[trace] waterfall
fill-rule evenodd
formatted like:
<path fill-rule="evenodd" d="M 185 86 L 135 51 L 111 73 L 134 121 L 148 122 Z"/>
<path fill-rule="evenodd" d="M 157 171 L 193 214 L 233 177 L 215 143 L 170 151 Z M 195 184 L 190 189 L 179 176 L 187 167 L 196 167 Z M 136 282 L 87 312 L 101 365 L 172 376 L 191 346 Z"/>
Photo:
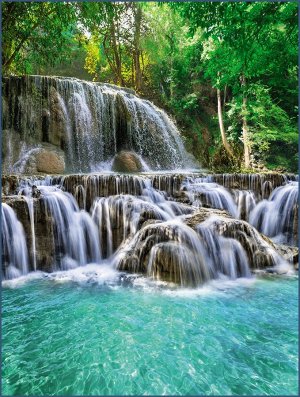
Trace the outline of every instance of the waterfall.
<path fill-rule="evenodd" d="M 206 179 L 200 178 L 193 179 L 186 179 L 188 180 L 182 184 L 182 189 L 187 191 L 188 196 L 193 205 L 200 206 L 204 205 L 214 208 L 227 210 L 233 216 L 237 217 L 238 213 L 237 206 L 233 198 L 227 189 L 222 186 L 215 183 L 209 182 L 205 182 Z"/>
<path fill-rule="evenodd" d="M 106 247 L 106 255 L 107 257 L 111 256 L 118 246 L 129 236 L 133 236 L 137 231 L 141 222 L 147 219 L 164 219 L 169 218 L 168 213 L 163 211 L 157 206 L 155 205 L 129 195 L 120 195 L 114 196 L 100 198 L 95 201 L 91 210 L 92 214 L 92 218 L 98 226 L 103 247 Z"/>
<path fill-rule="evenodd" d="M 201 224 L 197 227 L 197 231 L 201 238 L 205 247 L 205 253 L 207 260 L 211 261 L 210 268 L 214 270 L 214 278 L 216 278 L 220 275 L 225 275 L 232 279 L 236 279 L 238 277 L 250 277 L 251 275 L 249 268 L 250 266 L 246 253 L 239 241 L 232 238 L 226 238 L 217 234 L 211 226 L 207 224 Z"/>
<path fill-rule="evenodd" d="M 91 263 L 108 263 L 120 270 L 144 274 L 155 279 L 171 281 L 184 286 L 197 286 L 210 280 L 225 277 L 232 279 L 251 276 L 251 270 L 275 266 L 277 270 L 284 265 L 286 270 L 288 266 L 283 253 L 292 264 L 296 253 L 290 246 L 282 250 L 256 230 L 269 234 L 272 240 L 291 243 L 296 238 L 298 182 L 287 180 L 284 185 L 270 191 L 267 200 L 258 192 L 240 189 L 235 183 L 234 188 L 227 188 L 213 181 L 213 176 L 163 174 L 128 175 L 108 174 L 80 174 L 50 177 L 22 177 L 16 176 L 4 178 L 4 191 L 10 195 L 3 196 L 8 204 L 3 204 L 3 273 L 5 278 L 13 278 L 27 273 L 29 269 L 49 271 L 66 270 Z M 262 186 L 266 186 L 269 181 L 265 180 Z"/>
<path fill-rule="evenodd" d="M 129 236 L 133 237 L 141 227 L 144 222 L 151 220 L 169 220 L 174 218 L 179 215 L 190 213 L 192 210 L 181 205 L 183 204 L 167 200 L 163 194 L 153 188 L 150 180 L 145 178 L 140 186 L 140 195 L 136 196 L 128 194 L 120 194 L 107 197 L 100 197 L 95 200 L 91 209 L 92 218 L 98 226 L 100 235 L 101 246 L 106 248 L 106 257 L 110 257 Z"/>
<path fill-rule="evenodd" d="M 250 212 L 254 209 L 257 203 L 257 200 L 253 191 L 245 190 L 234 190 L 233 192 L 234 200 L 237 206 L 237 217 L 240 219 L 248 220 Z"/>
<path fill-rule="evenodd" d="M 191 157 L 185 150 L 181 137 L 174 123 L 166 113 L 147 100 L 143 100 L 128 90 L 106 84 L 94 83 L 71 78 L 36 76 L 13 77 L 4 78 L 3 99 L 6 111 L 3 126 L 8 156 L 4 162 L 5 170 L 24 173 L 40 169 L 38 155 L 44 150 L 54 152 L 64 150 L 67 172 L 93 172 L 107 168 L 116 154 L 122 150 L 133 151 L 152 169 L 174 169 L 195 167 Z M 19 150 L 21 141 L 23 151 Z"/>
<path fill-rule="evenodd" d="M 251 276 L 251 271 L 286 264 L 285 258 L 293 263 L 298 255 L 294 247 L 286 247 L 296 243 L 298 214 L 298 177 L 294 175 L 264 174 L 220 174 L 204 175 L 190 170 L 196 166 L 186 151 L 176 125 L 167 114 L 152 103 L 137 96 L 133 91 L 115 86 L 78 80 L 73 78 L 38 76 L 4 77 L 3 88 L 3 144 L 4 150 L 3 167 L 5 172 L 19 174 L 3 176 L 2 234 L 4 278 L 13 278 L 25 274 L 30 270 L 57 271 L 95 263 L 101 266 L 104 262 L 120 270 L 143 274 L 156 279 L 174 282 L 184 286 L 197 286 L 209 280 L 225 277 L 232 279 Z M 277 243 L 286 244 L 282 249 Z"/>
<path fill-rule="evenodd" d="M 70 262 L 78 266 L 87 264 L 89 262 L 99 262 L 101 257 L 101 252 L 99 242 L 97 238 L 97 231 L 96 226 L 88 213 L 84 211 L 80 211 L 77 203 L 71 194 L 63 192 L 56 188 L 40 187 L 44 197 L 46 208 L 53 220 L 55 231 L 55 241 L 57 257 L 56 259 L 58 263 L 62 268 L 66 268 Z"/>
<path fill-rule="evenodd" d="M 250 213 L 248 221 L 260 231 L 278 242 L 292 244 L 296 244 L 295 237 L 297 228 L 298 212 L 298 182 L 291 182 L 283 186 L 276 188 L 271 194 L 268 200 L 261 201 Z"/>
<path fill-rule="evenodd" d="M 24 230 L 22 224 L 18 220 L 14 211 L 8 204 L 2 203 L 2 247 L 3 251 L 2 256 L 2 261 L 4 272 L 4 278 L 9 279 L 28 273 L 28 252 Z"/>

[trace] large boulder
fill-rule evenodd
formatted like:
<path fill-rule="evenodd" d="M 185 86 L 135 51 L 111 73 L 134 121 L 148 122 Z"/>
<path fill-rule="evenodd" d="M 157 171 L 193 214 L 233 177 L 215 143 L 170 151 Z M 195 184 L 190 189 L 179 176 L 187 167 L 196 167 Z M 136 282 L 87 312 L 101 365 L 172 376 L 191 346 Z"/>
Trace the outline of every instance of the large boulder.
<path fill-rule="evenodd" d="M 65 159 L 64 152 L 60 149 L 48 143 L 44 143 L 39 145 L 28 150 L 13 166 L 12 171 L 15 173 L 30 174 L 32 175 L 41 173 L 46 174 L 63 174 L 65 170 Z"/>
<path fill-rule="evenodd" d="M 36 154 L 36 166 L 37 172 L 40 172 L 50 174 L 59 174 L 64 173 L 65 168 L 65 164 L 63 156 L 58 154 L 57 152 L 43 150 Z"/>
<path fill-rule="evenodd" d="M 132 173 L 139 172 L 143 171 L 143 167 L 141 161 L 139 157 L 136 153 L 129 151 L 121 151 L 115 156 L 113 161 L 112 170 L 117 172 Z"/>

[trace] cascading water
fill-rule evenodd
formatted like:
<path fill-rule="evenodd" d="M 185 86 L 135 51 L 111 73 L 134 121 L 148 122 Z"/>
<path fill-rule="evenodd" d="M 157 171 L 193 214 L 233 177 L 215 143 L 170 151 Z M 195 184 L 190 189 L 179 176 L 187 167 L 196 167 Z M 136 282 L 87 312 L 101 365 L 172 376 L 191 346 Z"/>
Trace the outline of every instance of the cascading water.
<path fill-rule="evenodd" d="M 236 180 L 227 176 L 222 178 L 218 177 L 205 177 L 200 178 L 188 177 L 182 184 L 181 188 L 186 194 L 192 204 L 198 206 L 207 206 L 225 210 L 236 218 L 246 220 L 258 230 L 278 243 L 292 244 L 296 243 L 298 215 L 298 189 L 299 183 L 296 181 L 289 181 L 286 177 L 282 178 L 285 184 L 272 190 L 270 186 L 271 182 L 262 178 L 263 182 L 258 185 L 258 177 L 251 175 L 252 178 L 242 178 L 242 186 L 248 188 L 252 185 L 256 186 L 255 191 L 248 190 L 236 189 Z M 235 186 L 235 188 L 227 188 L 214 182 L 217 179 L 225 185 Z M 268 196 L 270 198 L 261 200 L 260 198 Z M 264 189 L 268 189 L 268 193 Z"/>
<path fill-rule="evenodd" d="M 80 211 L 76 201 L 73 196 L 68 193 L 63 192 L 55 187 L 41 188 L 46 206 L 46 210 L 50 213 L 53 220 L 55 231 L 55 242 L 57 255 L 56 260 L 60 264 L 62 269 L 80 265 L 84 265 L 89 262 L 99 262 L 101 257 L 101 251 L 97 235 L 96 226 L 88 213 L 84 211 Z"/>
<path fill-rule="evenodd" d="M 3 251 L 2 256 L 2 266 L 4 278 L 9 279 L 17 277 L 28 273 L 29 266 L 28 265 L 28 253 L 24 231 L 22 225 L 18 220 L 14 211 L 8 204 L 2 203 L 2 247 Z"/>
<path fill-rule="evenodd" d="M 231 215 L 236 217 L 238 213 L 237 206 L 233 198 L 226 188 L 220 185 L 214 183 L 210 183 L 206 182 L 204 178 L 195 178 L 197 179 L 187 180 L 183 185 L 183 190 L 186 190 L 189 198 L 193 205 L 200 206 L 204 205 L 209 206 L 213 208 L 223 209 L 228 211 Z"/>
<path fill-rule="evenodd" d="M 235 190 L 233 191 L 234 199 L 235 203 L 236 201 L 237 207 L 237 217 L 240 219 L 248 220 L 250 212 L 255 208 L 257 199 L 256 198 L 254 192 L 247 190 Z"/>
<path fill-rule="evenodd" d="M 125 254 L 119 258 L 119 269 L 134 272 L 146 272 L 148 276 L 152 276 L 153 278 L 176 282 L 184 286 L 197 286 L 209 280 L 215 279 L 221 276 L 226 276 L 232 279 L 239 277 L 250 277 L 249 262 L 245 252 L 240 243 L 236 240 L 220 236 L 212 229 L 200 226 L 195 230 L 184 224 L 180 219 L 174 220 L 146 226 L 141 230 L 128 246 Z"/>
<path fill-rule="evenodd" d="M 232 238 L 225 238 L 219 235 L 207 224 L 200 224 L 197 228 L 197 232 L 203 242 L 205 249 L 205 253 L 204 253 L 206 260 L 211 261 L 210 269 L 213 269 L 213 278 L 216 278 L 220 275 L 225 275 L 235 280 L 238 277 L 250 277 L 251 275 L 249 268 L 250 267 L 248 259 L 244 249 L 238 241 Z"/>
<path fill-rule="evenodd" d="M 32 251 L 32 255 L 33 267 L 35 271 L 37 270 L 36 263 L 36 246 L 35 231 L 35 227 L 34 212 L 33 199 L 32 197 L 24 196 L 27 203 L 29 213 L 31 230 Z"/>
<path fill-rule="evenodd" d="M 92 172 L 105 169 L 119 151 L 126 150 L 136 152 L 153 170 L 162 169 L 189 168 L 194 165 L 189 154 L 185 150 L 177 128 L 167 114 L 148 101 L 138 97 L 128 90 L 106 84 L 93 83 L 71 78 L 37 76 L 11 77 L 4 79 L 3 99 L 6 111 L 3 121 L 5 154 L 4 169 L 10 172 L 25 172 L 36 163 L 37 171 L 45 169 L 45 162 L 41 165 L 37 156 L 43 150 L 49 151 L 49 143 L 52 152 L 58 149 L 64 151 L 67 172 Z M 19 151 L 21 140 L 23 151 Z"/>
<path fill-rule="evenodd" d="M 116 249 L 128 236 L 132 236 L 137 232 L 140 223 L 147 219 L 165 219 L 170 217 L 167 212 L 161 210 L 157 205 L 149 203 L 141 199 L 128 195 L 120 195 L 116 196 L 104 197 L 96 199 L 91 210 L 92 214 L 92 217 L 98 226 L 103 248 L 106 247 L 106 255 L 107 257 L 111 256 Z"/>
<path fill-rule="evenodd" d="M 249 222 L 260 231 L 268 236 L 281 243 L 296 244 L 296 240 L 295 237 L 298 225 L 297 226 L 298 214 L 298 182 L 291 182 L 286 185 L 275 189 L 271 194 L 268 200 L 261 201 L 257 206 L 252 209 L 249 216 Z"/>
<path fill-rule="evenodd" d="M 49 270 L 64 270 L 92 263 L 100 263 L 107 261 L 120 270 L 144 273 L 153 278 L 173 281 L 182 285 L 198 285 L 208 280 L 225 276 L 233 279 L 237 277 L 249 277 L 251 268 L 276 266 L 285 260 L 248 223 L 225 217 L 226 213 L 222 213 L 217 222 L 208 216 L 216 214 L 214 208 L 226 211 L 237 218 L 248 219 L 253 223 L 258 219 L 264 219 L 277 208 L 281 216 L 274 219 L 277 235 L 279 229 L 291 231 L 289 226 L 296 223 L 297 182 L 290 182 L 272 191 L 269 200 L 261 200 L 250 190 L 228 189 L 213 182 L 208 182 L 209 178 L 174 175 L 79 175 L 59 177 L 36 178 L 26 177 L 19 180 L 16 192 L 22 200 L 19 204 L 26 203 L 30 221 L 25 228 L 29 232 L 27 245 L 30 249 L 32 261 L 31 270 L 44 269 L 45 252 L 44 245 L 49 252 Z M 12 277 L 28 272 L 29 267 L 16 262 L 14 251 L 6 249 L 6 255 L 4 271 L 5 278 Z M 19 228 L 13 234 L 23 236 L 22 250 L 27 251 L 23 230 Z M 6 225 L 4 231 L 6 243 L 14 238 Z M 182 192 L 191 204 L 174 201 L 174 196 L 183 198 Z M 13 273 L 5 270 L 10 265 L 22 271 Z M 4 209 L 13 213 L 13 209 L 4 204 Z M 21 215 L 21 207 L 16 205 L 17 213 Z M 195 217 L 196 221 L 190 224 L 189 217 Z M 270 212 L 262 210 L 273 206 Z M 263 223 L 255 225 L 259 230 Z"/>

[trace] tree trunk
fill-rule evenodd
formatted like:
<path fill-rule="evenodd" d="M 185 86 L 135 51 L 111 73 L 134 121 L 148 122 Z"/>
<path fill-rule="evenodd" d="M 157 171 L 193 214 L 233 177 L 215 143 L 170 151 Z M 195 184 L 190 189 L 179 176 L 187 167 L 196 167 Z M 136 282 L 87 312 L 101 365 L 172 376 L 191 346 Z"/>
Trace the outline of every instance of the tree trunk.
<path fill-rule="evenodd" d="M 110 29 L 111 36 L 111 40 L 114 57 L 115 60 L 116 70 L 118 81 L 121 86 L 124 86 L 124 82 L 122 74 L 122 68 L 118 45 L 116 37 L 115 23 L 112 17 Z"/>
<path fill-rule="evenodd" d="M 141 30 L 142 10 L 141 8 L 137 3 L 134 9 L 134 23 L 135 27 L 134 38 L 134 54 L 135 76 L 135 88 L 138 92 L 141 90 L 142 82 L 142 77 L 140 61 L 141 50 L 140 49 L 140 38 Z"/>
<path fill-rule="evenodd" d="M 113 80 L 114 84 L 118 84 L 119 81 L 118 74 L 114 60 L 115 59 L 111 59 L 109 55 L 109 51 L 106 45 L 107 35 L 104 35 L 103 43 L 103 47 L 106 58 L 112 71 L 114 76 Z"/>
<path fill-rule="evenodd" d="M 248 127 L 246 114 L 247 108 L 247 98 L 245 92 L 245 88 L 246 82 L 245 77 L 243 74 L 241 78 L 241 83 L 243 91 L 243 95 L 242 114 L 242 133 L 243 137 L 244 153 L 244 158 L 245 168 L 250 168 L 251 166 L 251 159 L 250 161 L 251 152 L 249 136 L 249 131 Z"/>
<path fill-rule="evenodd" d="M 217 93 L 218 111 L 218 118 L 222 142 L 227 153 L 232 157 L 233 157 L 233 153 L 227 140 L 223 120 L 222 109 L 221 98 L 221 94 L 220 89 L 217 88 Z"/>
<path fill-rule="evenodd" d="M 134 59 L 132 59 L 131 66 L 131 86 L 134 87 Z"/>
<path fill-rule="evenodd" d="M 170 51 L 169 55 L 170 61 L 170 77 L 169 81 L 170 81 L 169 87 L 170 95 L 170 100 L 174 99 L 173 98 L 174 92 L 173 71 L 173 56 L 175 49 L 175 45 L 173 36 L 166 34 L 166 38 L 168 39 L 170 47 Z"/>

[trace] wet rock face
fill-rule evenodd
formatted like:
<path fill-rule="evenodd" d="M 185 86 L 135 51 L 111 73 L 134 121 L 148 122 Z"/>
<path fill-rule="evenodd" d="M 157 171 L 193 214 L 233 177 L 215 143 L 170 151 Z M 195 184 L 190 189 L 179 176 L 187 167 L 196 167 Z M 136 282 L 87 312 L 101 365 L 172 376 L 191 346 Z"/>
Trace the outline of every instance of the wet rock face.
<path fill-rule="evenodd" d="M 2 178 L 2 194 L 5 195 L 12 195 L 17 193 L 17 191 L 19 184 L 19 176 L 15 175 L 3 175 Z"/>
<path fill-rule="evenodd" d="M 136 153 L 129 151 L 121 151 L 121 152 L 117 154 L 114 158 L 112 168 L 112 170 L 116 172 L 133 173 L 139 172 L 143 171 L 143 167 L 140 159 Z"/>
<path fill-rule="evenodd" d="M 65 190 L 75 196 L 76 200 L 80 203 L 80 207 L 89 210 L 94 200 L 98 197 L 106 197 L 118 194 L 128 194 L 136 196 L 140 196 L 145 188 L 148 186 L 144 177 L 132 174 L 126 175 L 90 175 L 76 174 L 74 175 L 67 175 L 61 178 L 61 182 Z M 181 202 L 187 202 L 186 198 L 182 196 L 182 192 L 180 192 L 180 187 L 184 176 L 179 174 L 167 175 L 156 175 L 150 174 L 145 176 L 150 184 L 154 188 L 166 194 L 168 196 L 175 197 Z"/>
<path fill-rule="evenodd" d="M 55 88 L 51 86 L 50 90 L 49 101 L 49 110 L 43 109 L 42 113 L 43 117 L 42 123 L 43 131 L 43 135 L 46 141 L 60 148 L 63 147 L 64 142 L 66 138 L 65 136 L 66 130 L 66 122 L 67 124 L 66 116 L 63 111 L 61 100 L 59 94 Z"/>

